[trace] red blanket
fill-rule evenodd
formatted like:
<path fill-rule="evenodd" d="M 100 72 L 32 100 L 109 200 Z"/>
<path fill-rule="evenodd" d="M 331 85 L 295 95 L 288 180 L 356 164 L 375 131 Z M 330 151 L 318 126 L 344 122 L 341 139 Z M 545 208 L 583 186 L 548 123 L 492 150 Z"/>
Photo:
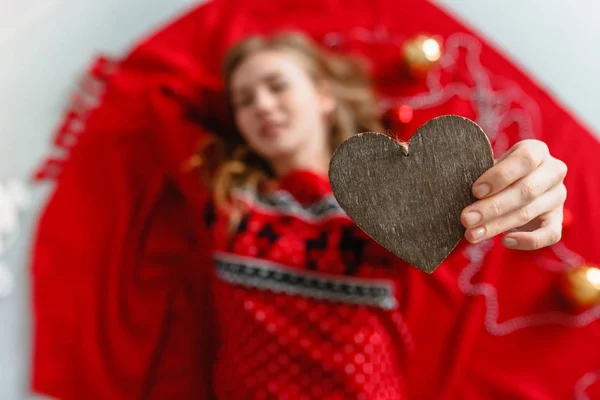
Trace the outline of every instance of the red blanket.
<path fill-rule="evenodd" d="M 50 160 L 39 170 L 38 179 L 55 178 L 58 184 L 39 222 L 33 255 L 33 291 L 34 319 L 33 389 L 61 399 L 193 399 L 210 397 L 213 322 L 209 298 L 207 256 L 211 249 L 203 245 L 197 226 L 205 197 L 194 176 L 181 168 L 201 136 L 227 129 L 218 75 L 221 57 L 232 43 L 248 34 L 298 28 L 339 51 L 360 53 L 368 58 L 384 104 L 407 104 L 415 116 L 403 129 L 408 133 L 433 116 L 452 113 L 476 119 L 488 134 L 498 155 L 520 139 L 534 137 L 546 141 L 553 155 L 569 165 L 567 207 L 573 218 L 558 246 L 534 252 L 507 251 L 494 241 L 480 246 L 460 246 L 446 264 L 430 277 L 415 270 L 408 275 L 403 301 L 406 321 L 416 347 L 408 360 L 405 379 L 409 398 L 453 399 L 508 398 L 553 399 L 600 395 L 600 321 L 600 305 L 588 311 L 575 311 L 559 294 L 558 286 L 567 268 L 586 262 L 600 263 L 600 210 L 600 170 L 593 161 L 600 150 L 598 141 L 534 82 L 482 38 L 428 2 L 398 2 L 390 0 L 347 1 L 325 0 L 298 1 L 216 0 L 195 9 L 141 43 L 127 57 L 114 63 L 99 62 L 92 70 L 93 82 L 102 82 L 100 94 L 93 85 L 84 89 L 96 98 L 78 97 L 59 129 L 55 143 L 67 154 Z M 400 50 L 403 42 L 422 31 L 443 38 L 445 55 L 440 68 L 424 80 L 408 80 L 402 72 Z"/>

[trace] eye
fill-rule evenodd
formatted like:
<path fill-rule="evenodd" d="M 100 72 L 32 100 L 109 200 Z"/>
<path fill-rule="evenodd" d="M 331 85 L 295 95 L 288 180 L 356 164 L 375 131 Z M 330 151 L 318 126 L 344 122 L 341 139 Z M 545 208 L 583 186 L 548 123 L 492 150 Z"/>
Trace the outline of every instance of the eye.
<path fill-rule="evenodd" d="M 254 96 L 250 93 L 245 93 L 238 96 L 235 96 L 233 100 L 233 104 L 235 108 L 241 108 L 249 106 L 253 103 L 254 99 Z"/>
<path fill-rule="evenodd" d="M 274 81 L 270 83 L 269 87 L 271 91 L 277 93 L 285 91 L 288 87 L 288 85 L 286 81 L 280 79 Z"/>

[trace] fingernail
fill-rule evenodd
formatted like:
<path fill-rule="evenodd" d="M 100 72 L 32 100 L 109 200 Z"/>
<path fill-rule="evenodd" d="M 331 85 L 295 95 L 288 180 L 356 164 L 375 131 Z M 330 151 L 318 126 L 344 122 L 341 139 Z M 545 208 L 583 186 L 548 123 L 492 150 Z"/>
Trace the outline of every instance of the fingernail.
<path fill-rule="evenodd" d="M 473 230 L 471 235 L 474 240 L 478 240 L 482 238 L 484 236 L 485 232 L 485 228 L 481 227 L 480 227 Z"/>
<path fill-rule="evenodd" d="M 490 185 L 486 184 L 481 184 L 477 186 L 476 186 L 473 191 L 475 196 L 478 198 L 480 198 L 486 196 L 491 190 L 491 189 Z"/>
<path fill-rule="evenodd" d="M 511 247 L 509 248 L 516 247 L 518 243 L 518 241 L 514 238 L 510 238 L 510 237 L 508 238 L 504 238 L 504 243 L 506 247 Z"/>
<path fill-rule="evenodd" d="M 481 213 L 474 211 L 472 212 L 468 212 L 465 217 L 465 221 L 467 225 L 472 226 L 478 223 L 482 218 L 482 217 Z"/>

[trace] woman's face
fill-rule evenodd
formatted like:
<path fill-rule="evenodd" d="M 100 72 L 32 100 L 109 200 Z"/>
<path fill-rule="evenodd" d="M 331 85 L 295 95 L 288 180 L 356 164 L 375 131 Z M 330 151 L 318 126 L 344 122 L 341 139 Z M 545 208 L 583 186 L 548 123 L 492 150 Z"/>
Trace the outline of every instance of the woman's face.
<path fill-rule="evenodd" d="M 335 106 L 335 102 L 326 86 L 316 84 L 293 53 L 279 50 L 264 50 L 249 56 L 233 72 L 230 82 L 232 101 L 234 107 L 236 124 L 243 137 L 252 150 L 273 163 L 296 157 L 301 153 L 305 155 L 315 151 L 318 156 L 329 150 L 329 127 L 328 118 Z"/>

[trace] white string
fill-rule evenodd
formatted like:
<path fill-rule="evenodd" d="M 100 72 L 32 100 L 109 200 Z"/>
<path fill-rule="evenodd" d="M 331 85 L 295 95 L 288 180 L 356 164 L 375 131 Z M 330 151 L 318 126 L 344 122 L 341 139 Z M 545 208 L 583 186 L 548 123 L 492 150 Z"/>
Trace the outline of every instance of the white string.
<path fill-rule="evenodd" d="M 430 71 L 426 79 L 426 91 L 415 96 L 383 99 L 380 104 L 383 112 L 401 105 L 407 105 L 415 109 L 426 109 L 438 106 L 447 102 L 454 97 L 470 102 L 475 112 L 475 120 L 487 134 L 494 147 L 495 154 L 499 155 L 508 150 L 509 142 L 504 130 L 513 124 L 518 125 L 519 140 L 534 138 L 534 132 L 541 130 L 539 107 L 536 102 L 511 80 L 491 74 L 482 64 L 480 60 L 482 44 L 476 37 L 465 33 L 455 33 L 446 39 L 444 52 L 439 62 L 439 68 Z M 392 44 L 400 47 L 407 38 L 391 32 L 384 26 L 377 26 L 373 29 L 359 28 L 352 30 L 346 35 L 336 32 L 331 32 L 324 36 L 324 44 L 331 47 L 342 46 L 348 41 L 367 43 Z M 451 82 L 442 86 L 442 72 L 452 73 L 461 58 L 461 49 L 466 52 L 464 59 L 467 72 L 473 82 L 472 86 L 466 82 Z"/>
<path fill-rule="evenodd" d="M 470 296 L 483 295 L 485 300 L 486 309 L 484 324 L 487 331 L 494 336 L 504 336 L 521 329 L 544 325 L 559 325 L 567 327 L 582 327 L 590 324 L 600 318 L 600 304 L 586 311 L 576 315 L 562 312 L 548 312 L 514 317 L 504 322 L 498 322 L 499 316 L 499 303 L 497 290 L 495 286 L 489 283 L 473 283 L 472 279 L 483 268 L 485 256 L 493 247 L 494 240 L 490 240 L 474 245 L 468 245 L 464 252 L 468 262 L 467 266 L 460 272 L 458 279 L 458 287 L 465 294 Z"/>
<path fill-rule="evenodd" d="M 600 378 L 600 370 L 596 371 L 587 373 L 581 377 L 575 386 L 575 400 L 590 400 L 590 398 L 585 391 Z"/>
<path fill-rule="evenodd" d="M 450 36 L 446 41 L 444 53 L 440 60 L 440 68 L 432 71 L 428 75 L 426 81 L 427 91 L 412 97 L 392 99 L 385 99 L 381 105 L 384 110 L 406 104 L 414 109 L 425 109 L 435 107 L 450 101 L 454 97 L 470 102 L 475 112 L 475 120 L 487 134 L 494 147 L 494 151 L 498 155 L 508 150 L 509 142 L 504 130 L 513 124 L 518 126 L 518 135 L 520 140 L 534 138 L 534 132 L 540 128 L 540 112 L 536 102 L 524 93 L 518 85 L 507 79 L 492 74 L 480 63 L 480 55 L 482 46 L 478 39 L 470 35 L 462 33 L 457 33 Z M 465 60 L 466 72 L 474 83 L 471 85 L 466 82 L 451 82 L 443 86 L 441 82 L 442 71 L 451 73 L 458 63 L 462 48 L 466 51 Z"/>

